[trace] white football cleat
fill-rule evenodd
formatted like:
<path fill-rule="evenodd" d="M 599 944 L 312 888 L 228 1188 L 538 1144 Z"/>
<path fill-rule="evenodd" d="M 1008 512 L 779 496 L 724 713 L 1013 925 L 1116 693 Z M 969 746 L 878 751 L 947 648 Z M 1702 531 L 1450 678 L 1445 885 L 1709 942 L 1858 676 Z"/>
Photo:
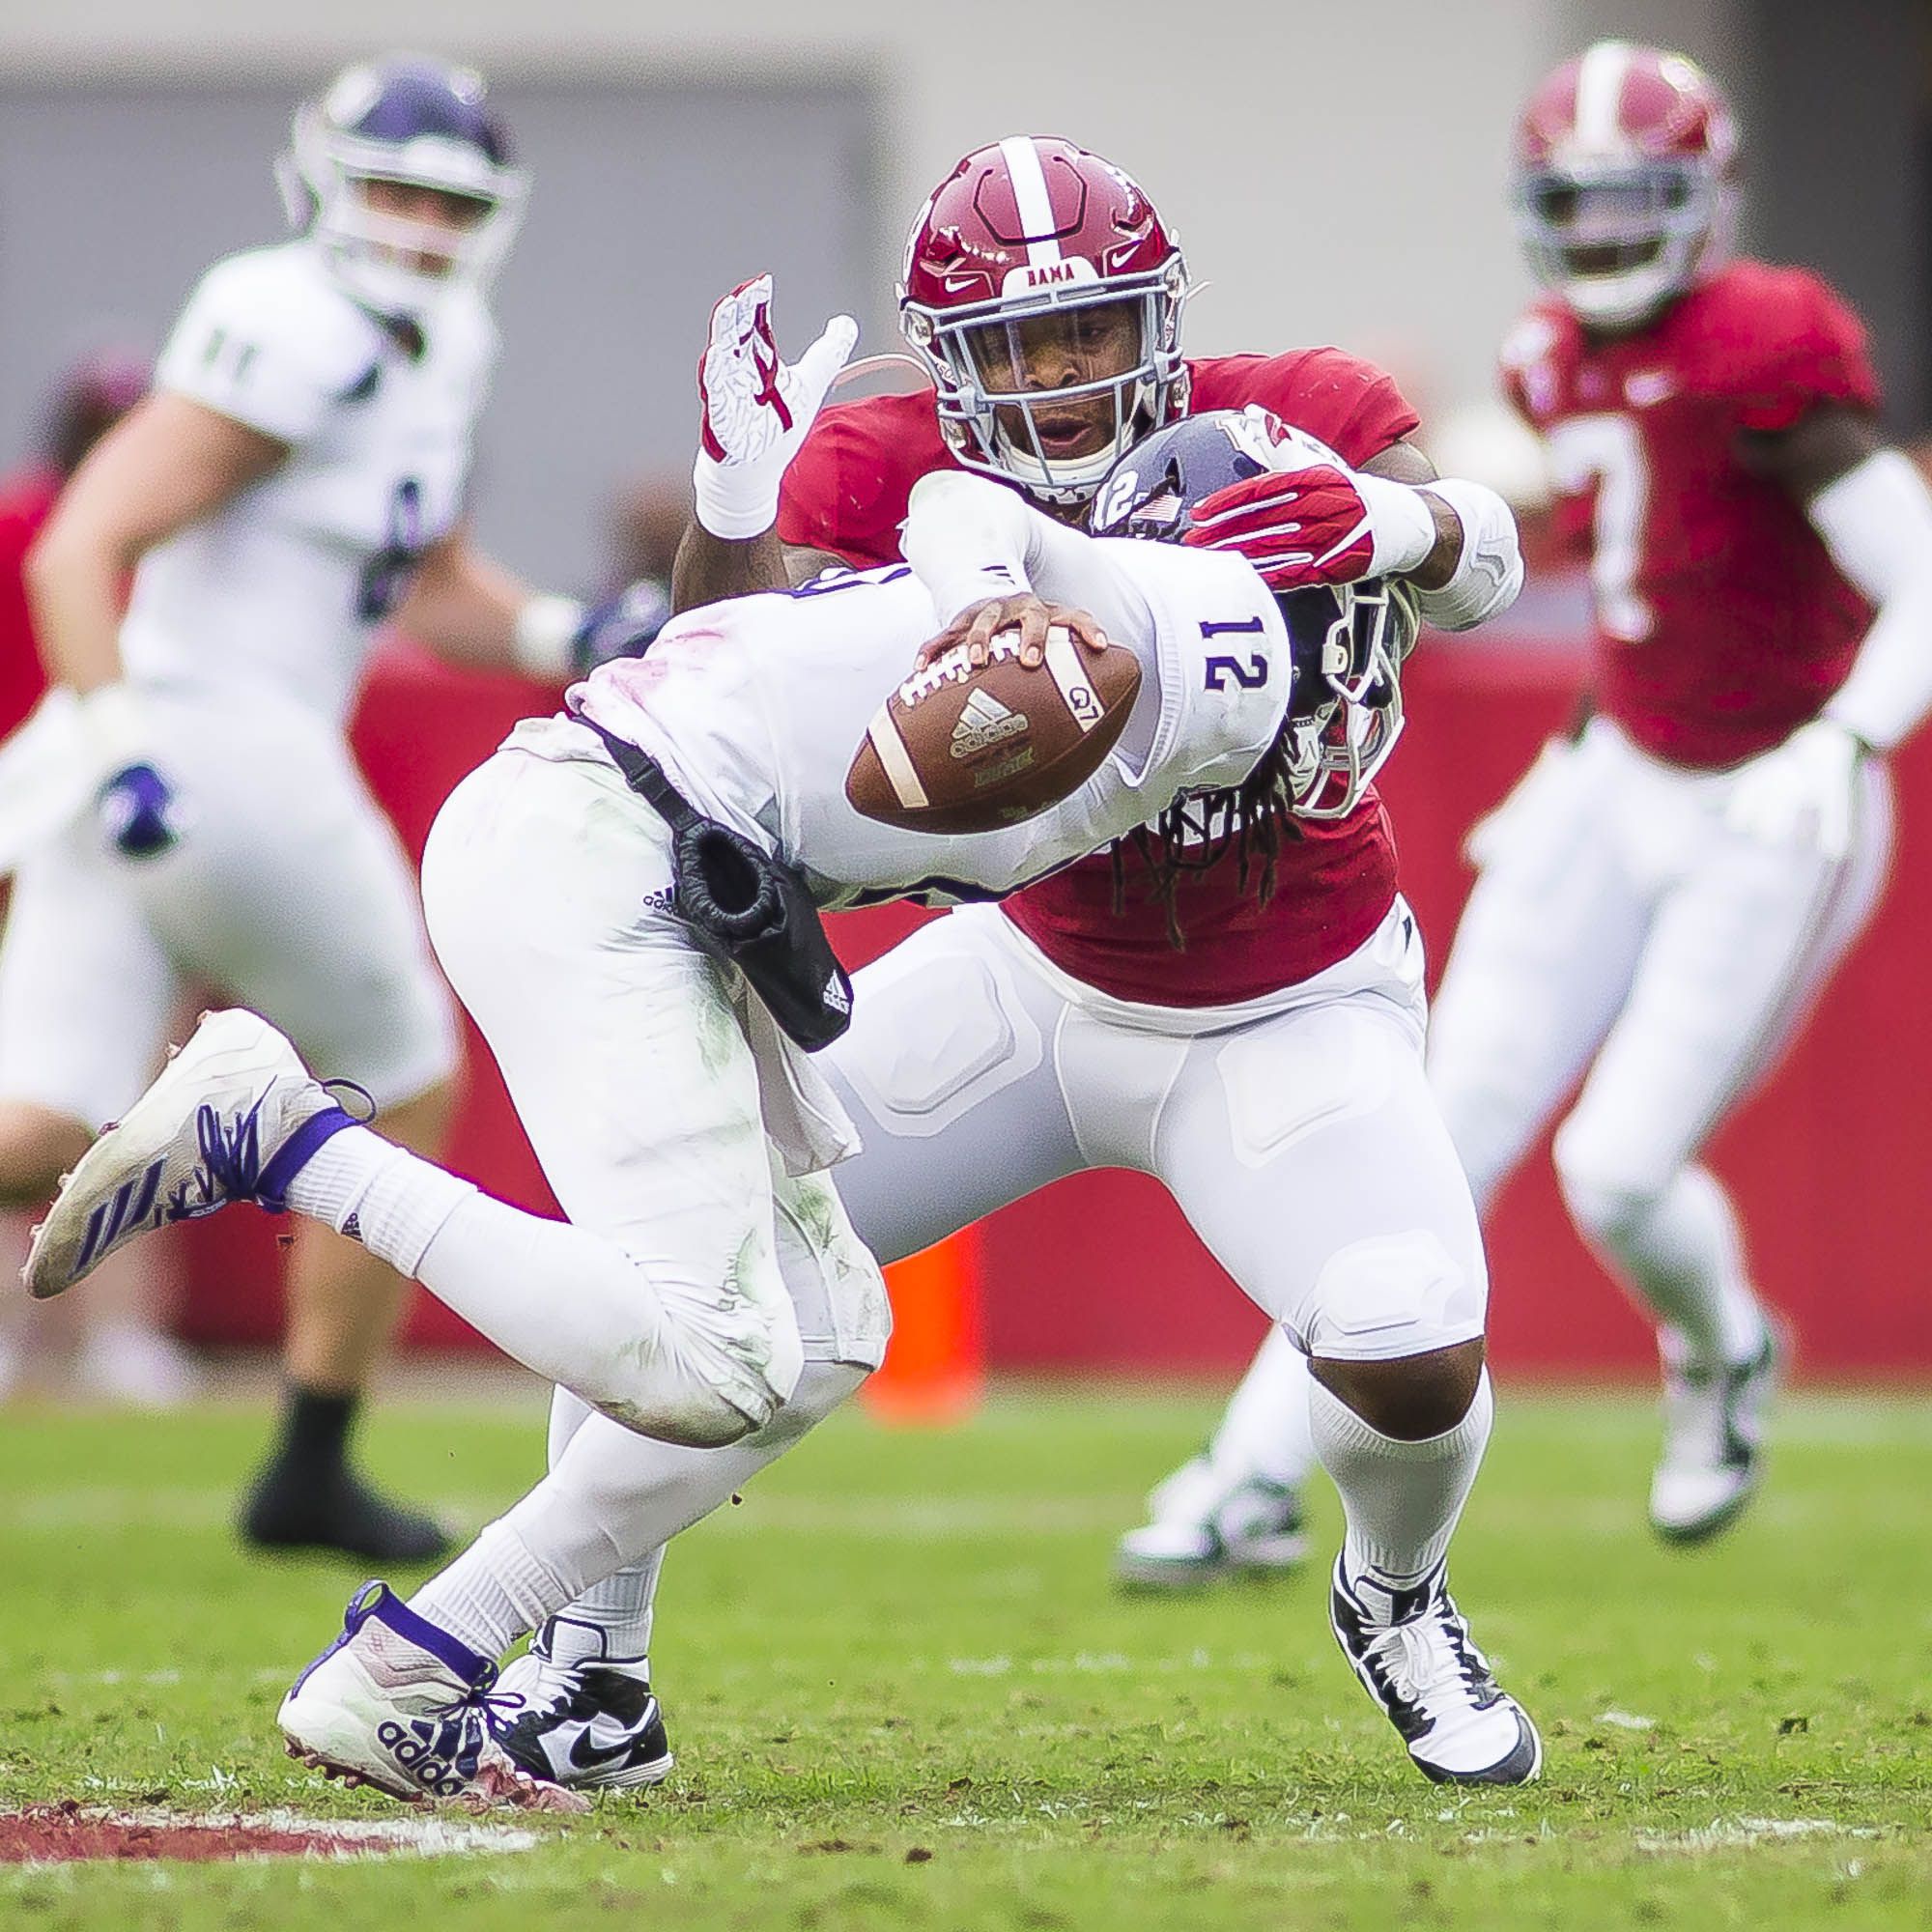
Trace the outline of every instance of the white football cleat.
<path fill-rule="evenodd" d="M 210 1214 L 237 1201 L 252 1201 L 275 1212 L 284 1208 L 287 1184 L 325 1140 L 355 1122 L 308 1071 L 288 1040 L 267 1021 L 242 1009 L 204 1014 L 194 1034 L 121 1121 L 105 1130 L 64 1182 L 44 1222 L 34 1230 L 22 1276 L 35 1297 L 52 1297 L 72 1287 L 120 1247 L 156 1227 Z"/>
<path fill-rule="evenodd" d="M 651 1689 L 647 1659 L 611 1657 L 606 1634 L 600 1627 L 558 1615 L 548 1620 L 532 1639 L 529 1651 L 504 1667 L 497 1690 L 506 1715 L 496 1725 L 497 1742 L 510 1759 L 530 1776 L 577 1790 L 616 1789 L 657 1785 L 674 1765 L 661 1707 Z"/>
<path fill-rule="evenodd" d="M 1150 1520 L 1122 1538 L 1115 1552 L 1114 1573 L 1119 1583 L 1131 1588 L 1189 1588 L 1231 1575 L 1280 1573 L 1301 1564 L 1309 1549 L 1297 1490 L 1255 1473 L 1219 1471 L 1205 1452 L 1173 1473 L 1149 1497 Z"/>
<path fill-rule="evenodd" d="M 1768 1326 L 1758 1350 L 1747 1361 L 1712 1369 L 1687 1367 L 1670 1336 L 1663 1341 L 1665 1443 L 1652 1481 L 1648 1514 L 1655 1532 L 1666 1541 L 1682 1544 L 1703 1542 L 1735 1522 L 1754 1494 L 1762 1472 L 1762 1441 L 1765 1412 L 1776 1389 L 1779 1363 L 1776 1340 Z"/>
<path fill-rule="evenodd" d="M 1447 1591 L 1444 1564 L 1412 1589 L 1397 1590 L 1346 1577 L 1344 1561 L 1338 1556 L 1331 1590 L 1331 1627 L 1352 1669 L 1406 1742 L 1411 1759 L 1431 1781 L 1516 1785 L 1532 1781 L 1541 1774 L 1543 1746 L 1535 1726 L 1518 1703 L 1501 1690 Z"/>
<path fill-rule="evenodd" d="M 589 1801 L 531 1777 L 505 1758 L 492 1735 L 497 1665 L 403 1604 L 385 1584 L 371 1581 L 355 1594 L 346 1610 L 343 1634 L 300 1674 L 283 1701 L 277 1718 L 292 1756 L 353 1786 L 366 1783 L 407 1803 L 459 1798 L 478 1806 L 501 1803 L 531 1809 L 585 1811 Z"/>

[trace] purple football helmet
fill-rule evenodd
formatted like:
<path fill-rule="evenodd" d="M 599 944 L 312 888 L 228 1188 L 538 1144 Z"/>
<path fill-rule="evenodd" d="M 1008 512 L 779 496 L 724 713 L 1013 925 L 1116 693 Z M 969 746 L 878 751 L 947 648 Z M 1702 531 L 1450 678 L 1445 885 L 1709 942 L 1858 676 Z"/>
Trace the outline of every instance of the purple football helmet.
<path fill-rule="evenodd" d="M 502 262 L 521 219 L 528 185 L 526 174 L 512 165 L 503 129 L 490 110 L 484 79 L 475 71 L 420 57 L 392 55 L 351 66 L 295 113 L 289 150 L 277 160 L 277 177 L 292 224 L 308 232 L 321 246 L 337 280 L 354 298 L 380 314 L 421 318 L 455 289 L 485 287 Z M 455 226 L 375 205 L 368 190 L 373 182 L 436 190 L 460 216 Z"/>
<path fill-rule="evenodd" d="M 1292 701 L 1284 731 L 1287 806 L 1298 817 L 1325 820 L 1347 817 L 1358 808 L 1405 724 L 1400 670 L 1420 627 L 1412 590 L 1388 579 L 1366 581 L 1276 593 L 1276 601 L 1288 629 L 1294 670 Z M 1094 534 L 1179 543 L 1202 501 L 1220 490 L 1264 472 L 1322 461 L 1348 467 L 1325 446 L 1255 407 L 1189 415 L 1152 432 L 1124 453 L 1096 492 L 1088 524 Z"/>

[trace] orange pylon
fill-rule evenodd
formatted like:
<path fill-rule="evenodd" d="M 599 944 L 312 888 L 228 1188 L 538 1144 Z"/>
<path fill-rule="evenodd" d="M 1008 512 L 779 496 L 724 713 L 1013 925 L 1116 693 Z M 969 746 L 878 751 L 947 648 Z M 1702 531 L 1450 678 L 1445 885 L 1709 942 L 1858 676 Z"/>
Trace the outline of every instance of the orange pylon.
<path fill-rule="evenodd" d="M 984 1389 L 984 1365 L 978 1237 L 971 1229 L 885 1269 L 895 1323 L 884 1364 L 866 1383 L 865 1398 L 875 1416 L 894 1424 L 936 1426 L 963 1419 L 977 1407 Z"/>

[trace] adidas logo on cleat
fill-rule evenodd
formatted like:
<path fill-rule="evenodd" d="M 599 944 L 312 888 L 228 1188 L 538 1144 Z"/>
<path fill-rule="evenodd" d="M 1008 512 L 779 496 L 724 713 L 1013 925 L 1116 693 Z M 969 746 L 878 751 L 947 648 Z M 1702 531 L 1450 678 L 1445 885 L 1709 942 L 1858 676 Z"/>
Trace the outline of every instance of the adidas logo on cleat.
<path fill-rule="evenodd" d="M 466 1789 L 475 1771 L 475 1752 L 464 1752 L 469 1771 L 436 1750 L 434 1739 L 423 1735 L 431 1727 L 418 1723 L 407 1729 L 394 1720 L 386 1720 L 378 1727 L 378 1740 L 417 1784 L 438 1797 L 456 1797 Z"/>
<path fill-rule="evenodd" d="M 957 760 L 972 757 L 1026 730 L 1029 723 L 1026 714 L 1012 711 L 983 690 L 976 689 L 969 696 L 954 725 L 952 737 L 951 755 Z"/>

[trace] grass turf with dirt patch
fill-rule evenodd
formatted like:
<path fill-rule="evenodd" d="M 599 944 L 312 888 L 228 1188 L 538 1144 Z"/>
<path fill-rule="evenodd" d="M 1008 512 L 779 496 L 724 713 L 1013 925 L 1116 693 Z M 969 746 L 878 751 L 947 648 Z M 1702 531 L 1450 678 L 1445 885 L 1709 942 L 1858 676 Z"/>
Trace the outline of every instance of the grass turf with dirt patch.
<path fill-rule="evenodd" d="M 680 1764 L 656 1794 L 603 1798 L 593 1818 L 532 1821 L 533 1849 L 381 1861 L 0 1865 L 0 1923 L 12 1928 L 468 1926 L 539 1928 L 636 1920 L 686 1928 L 1107 1928 L 1250 1927 L 1916 1926 L 1932 1924 L 1932 1405 L 1906 1399 L 1787 1402 L 1768 1493 L 1732 1537 L 1701 1552 L 1660 1548 L 1640 1521 L 1655 1423 L 1633 1399 L 1510 1397 L 1454 1558 L 1456 1590 L 1476 1635 L 1546 1733 L 1544 1782 L 1512 1794 L 1430 1786 L 1349 1675 L 1325 1627 L 1324 1576 L 1339 1515 L 1317 1485 L 1318 1559 L 1295 1579 L 1173 1599 L 1115 1596 L 1106 1558 L 1147 1486 L 1198 1442 L 1214 1411 L 1202 1400 L 1012 1391 L 958 1432 L 899 1435 L 841 1416 L 672 1553 L 653 1658 Z M 0 1808 L 78 1804 L 184 1818 L 290 1812 L 326 1824 L 405 1815 L 380 1799 L 327 1788 L 282 1757 L 272 1711 L 292 1673 L 330 1637 L 357 1574 L 329 1564 L 248 1559 L 227 1529 L 234 1490 L 263 1434 L 251 1411 L 213 1409 L 150 1420 L 17 1410 L 0 1419 Z M 422 1406 L 379 1413 L 368 1431 L 371 1461 L 408 1494 L 440 1493 L 473 1524 L 520 1492 L 541 1463 L 541 1411 Z"/>

